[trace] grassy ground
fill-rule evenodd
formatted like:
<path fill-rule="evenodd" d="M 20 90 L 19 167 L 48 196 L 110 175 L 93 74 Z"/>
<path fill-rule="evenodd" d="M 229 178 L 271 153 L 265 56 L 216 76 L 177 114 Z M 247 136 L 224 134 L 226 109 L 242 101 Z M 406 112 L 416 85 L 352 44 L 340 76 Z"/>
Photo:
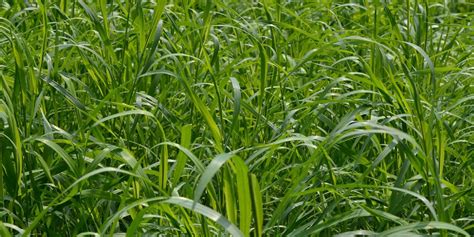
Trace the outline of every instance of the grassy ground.
<path fill-rule="evenodd" d="M 443 236 L 474 235 L 474 24 L 474 4 L 469 1 L 431 1 L 425 0 L 387 1 L 312 1 L 268 0 L 260 1 L 212 0 L 140 1 L 105 0 L 89 1 L 46 0 L 33 3 L 22 1 L 0 1 L 0 182 L 0 236 L 104 236 L 116 234 L 178 236 L 272 236 L 439 235 Z"/>

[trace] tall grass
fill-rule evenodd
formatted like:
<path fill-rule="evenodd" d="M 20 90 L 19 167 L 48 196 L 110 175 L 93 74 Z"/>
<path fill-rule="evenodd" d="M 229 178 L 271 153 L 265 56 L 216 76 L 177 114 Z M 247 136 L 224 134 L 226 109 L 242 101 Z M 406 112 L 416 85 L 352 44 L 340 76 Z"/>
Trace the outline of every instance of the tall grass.
<path fill-rule="evenodd" d="M 125 1 L 118 0 L 78 1 L 0 1 L 0 185 L 0 236 L 110 236 L 124 234 L 128 236 L 154 235 L 227 236 L 327 236 L 474 235 L 474 24 L 474 5 L 468 1 L 362 1 L 235 1 L 231 0 Z"/>

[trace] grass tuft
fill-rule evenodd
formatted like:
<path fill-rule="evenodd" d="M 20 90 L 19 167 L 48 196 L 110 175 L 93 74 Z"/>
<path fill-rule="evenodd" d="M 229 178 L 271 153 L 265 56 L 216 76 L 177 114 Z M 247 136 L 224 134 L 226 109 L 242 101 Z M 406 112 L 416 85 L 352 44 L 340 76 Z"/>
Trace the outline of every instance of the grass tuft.
<path fill-rule="evenodd" d="M 113 0 L 85 1 L 0 1 L 0 236 L 138 236 L 145 235 L 182 236 L 425 236 L 474 236 L 474 4 L 469 1 L 361 1 L 287 1 L 275 0 L 253 1 L 220 0 L 134 1 Z"/>

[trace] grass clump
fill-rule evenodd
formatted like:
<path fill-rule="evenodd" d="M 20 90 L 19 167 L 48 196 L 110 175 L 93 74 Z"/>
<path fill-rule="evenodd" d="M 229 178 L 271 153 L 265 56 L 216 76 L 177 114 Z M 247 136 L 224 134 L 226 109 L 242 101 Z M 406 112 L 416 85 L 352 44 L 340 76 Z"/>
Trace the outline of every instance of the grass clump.
<path fill-rule="evenodd" d="M 114 235 L 269 236 L 442 235 L 440 236 L 474 235 L 474 119 L 474 27 L 474 5 L 468 1 L 249 1 L 120 1 L 0 1 L 0 185 L 0 235 L 5 236 L 103 236 Z"/>

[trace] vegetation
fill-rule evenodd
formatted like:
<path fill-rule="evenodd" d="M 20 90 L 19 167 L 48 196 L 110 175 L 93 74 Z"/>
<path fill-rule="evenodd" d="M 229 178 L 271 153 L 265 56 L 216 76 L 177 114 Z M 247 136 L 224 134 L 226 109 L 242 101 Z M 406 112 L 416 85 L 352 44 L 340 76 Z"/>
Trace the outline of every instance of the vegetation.
<path fill-rule="evenodd" d="M 474 235 L 474 4 L 463 0 L 443 1 L 416 0 L 396 1 L 361 0 L 333 1 L 273 0 L 251 1 L 226 0 L 126 1 L 121 0 L 73 1 L 60 0 L 18 1 L 0 1 L 0 185 L 0 236 L 107 236 L 111 235 L 216 236 L 291 236 L 420 235 L 453 236 Z"/>

